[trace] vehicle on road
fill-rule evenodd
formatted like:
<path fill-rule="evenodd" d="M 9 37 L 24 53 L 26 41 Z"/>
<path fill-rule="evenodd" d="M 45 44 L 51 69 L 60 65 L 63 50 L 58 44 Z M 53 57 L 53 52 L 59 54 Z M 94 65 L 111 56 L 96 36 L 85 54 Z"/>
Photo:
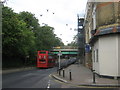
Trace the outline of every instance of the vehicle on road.
<path fill-rule="evenodd" d="M 56 60 L 54 54 L 48 51 L 42 50 L 40 51 L 38 51 L 37 56 L 37 67 L 40 68 L 45 68 L 54 67 L 56 63 Z"/>
<path fill-rule="evenodd" d="M 69 58 L 71 59 L 64 60 L 64 61 L 60 63 L 60 69 L 62 69 L 68 67 L 70 65 L 75 63 L 75 61 L 76 63 L 78 59 L 76 58 Z M 58 67 L 58 64 L 57 65 Z"/>

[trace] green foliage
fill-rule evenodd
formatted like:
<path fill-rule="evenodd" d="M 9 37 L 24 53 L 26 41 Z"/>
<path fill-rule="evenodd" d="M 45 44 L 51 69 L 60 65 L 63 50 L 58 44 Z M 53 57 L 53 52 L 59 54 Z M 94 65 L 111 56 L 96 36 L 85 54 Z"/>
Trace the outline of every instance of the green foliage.
<path fill-rule="evenodd" d="M 35 15 L 29 12 L 26 12 L 24 11 L 19 13 L 19 18 L 24 21 L 27 25 L 27 28 L 29 28 L 35 32 L 39 25 L 38 20 L 39 19 L 36 19 Z"/>
<path fill-rule="evenodd" d="M 22 59 L 23 60 L 17 62 L 21 62 L 22 61 L 24 62 L 25 57 L 28 56 L 31 51 L 32 51 L 33 47 L 35 47 L 35 40 L 34 33 L 29 30 L 31 29 L 27 28 L 27 24 L 22 20 L 21 21 L 18 17 L 18 14 L 14 13 L 12 9 L 11 11 L 11 9 L 7 7 L 3 7 L 3 13 L 2 18 L 3 16 L 2 25 L 3 23 L 2 30 L 3 28 L 2 32 L 3 30 L 2 34 L 3 38 L 2 42 L 3 50 L 3 65 L 6 65 L 4 64 L 9 63 L 13 61 L 17 61 L 15 60 L 11 60 L 14 59 L 18 59 L 19 61 L 21 57 Z M 8 59 L 7 61 L 4 59 Z"/>
<path fill-rule="evenodd" d="M 50 50 L 55 46 L 59 46 L 64 44 L 61 44 L 61 40 L 55 36 L 57 35 L 54 34 L 54 28 L 49 26 L 42 26 L 44 27 L 40 27 L 40 29 L 37 33 L 37 43 L 36 41 L 38 48 L 38 50 Z"/>
<path fill-rule="evenodd" d="M 3 7 L 2 12 L 2 34 L 3 40 L 2 38 L 3 60 L 3 67 L 9 67 L 14 66 L 12 67 L 18 66 L 25 65 L 23 64 L 29 65 L 34 63 L 35 65 L 36 55 L 37 50 L 50 50 L 53 48 L 51 47 L 57 46 L 64 45 L 61 40 L 60 38 L 56 37 L 56 35 L 54 33 L 54 28 L 49 26 L 40 26 L 37 19 L 36 19 L 35 15 L 29 12 L 20 12 L 19 14 L 14 12 L 11 8 L 7 7 Z"/>
<path fill-rule="evenodd" d="M 74 38 L 72 42 L 67 44 L 67 46 L 71 46 L 75 47 L 79 46 L 77 44 L 77 36 L 78 35 L 74 36 Z"/>

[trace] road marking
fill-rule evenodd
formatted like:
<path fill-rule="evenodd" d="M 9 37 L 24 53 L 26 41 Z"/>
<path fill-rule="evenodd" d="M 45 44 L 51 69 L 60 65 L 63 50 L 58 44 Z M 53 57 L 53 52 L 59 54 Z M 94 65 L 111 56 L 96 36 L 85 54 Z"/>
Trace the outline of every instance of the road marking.
<path fill-rule="evenodd" d="M 49 79 L 47 88 L 49 89 L 50 87 L 50 81 Z"/>
<path fill-rule="evenodd" d="M 51 74 L 48 76 L 51 77 Z"/>

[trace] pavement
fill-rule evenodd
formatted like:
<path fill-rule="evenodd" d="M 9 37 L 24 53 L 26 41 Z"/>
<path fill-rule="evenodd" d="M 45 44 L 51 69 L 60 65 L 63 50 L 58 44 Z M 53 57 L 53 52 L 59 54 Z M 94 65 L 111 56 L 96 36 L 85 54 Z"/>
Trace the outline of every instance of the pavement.
<path fill-rule="evenodd" d="M 114 79 L 106 77 L 99 77 L 99 76 L 95 74 L 95 83 L 93 83 L 93 72 L 91 70 L 84 66 L 80 64 L 79 65 L 77 64 L 73 64 L 64 69 L 64 75 L 65 75 L 63 78 L 63 70 L 61 70 L 61 74 L 59 75 L 60 74 L 56 72 L 52 74 L 52 77 L 62 82 L 77 86 L 86 86 L 101 87 L 115 87 L 120 88 L 120 80 L 116 79 Z M 70 70 L 71 72 L 71 81 L 70 78 Z"/>
<path fill-rule="evenodd" d="M 22 71 L 34 69 L 36 67 L 19 67 L 21 68 L 16 68 L 10 69 L 0 70 L 0 74 L 8 74 L 9 73 Z"/>

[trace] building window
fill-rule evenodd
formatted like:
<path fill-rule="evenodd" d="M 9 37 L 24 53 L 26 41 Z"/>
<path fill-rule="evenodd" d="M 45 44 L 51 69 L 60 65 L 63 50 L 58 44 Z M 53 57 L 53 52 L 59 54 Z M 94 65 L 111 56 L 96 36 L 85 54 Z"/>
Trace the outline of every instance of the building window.
<path fill-rule="evenodd" d="M 98 49 L 97 49 L 95 50 L 94 51 L 94 62 L 98 62 Z"/>
<path fill-rule="evenodd" d="M 98 62 L 98 49 L 96 49 L 96 62 Z"/>

